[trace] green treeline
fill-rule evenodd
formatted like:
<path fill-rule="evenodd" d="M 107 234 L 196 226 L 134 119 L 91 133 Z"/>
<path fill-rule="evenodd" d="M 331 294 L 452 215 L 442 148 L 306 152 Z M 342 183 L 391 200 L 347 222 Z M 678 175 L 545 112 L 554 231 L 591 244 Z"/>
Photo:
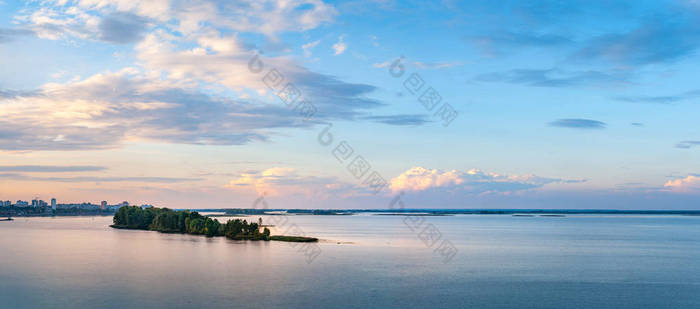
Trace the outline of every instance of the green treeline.
<path fill-rule="evenodd" d="M 263 233 L 260 232 L 258 223 L 253 222 L 249 223 L 245 220 L 236 219 L 227 221 L 225 224 L 221 224 L 218 220 L 209 218 L 201 215 L 197 212 L 183 211 L 176 211 L 166 208 L 151 208 L 143 209 L 137 206 L 124 206 L 119 209 L 114 216 L 112 227 L 117 228 L 150 230 L 168 233 L 182 233 L 198 235 L 204 235 L 208 237 L 223 236 L 233 239 L 264 240 L 270 240 L 270 232 L 268 228 L 264 228 Z"/>

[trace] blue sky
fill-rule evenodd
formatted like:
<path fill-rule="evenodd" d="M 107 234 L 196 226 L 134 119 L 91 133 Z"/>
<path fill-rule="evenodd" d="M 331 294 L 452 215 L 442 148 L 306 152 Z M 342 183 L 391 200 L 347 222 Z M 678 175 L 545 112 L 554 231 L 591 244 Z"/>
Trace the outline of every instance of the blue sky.
<path fill-rule="evenodd" d="M 20 2 L 4 0 L 0 5 L 0 185 L 0 199 L 57 198 L 64 201 L 128 201 L 180 208 L 247 207 L 262 193 L 281 208 L 385 208 L 392 196 L 403 191 L 409 208 L 564 208 L 697 209 L 700 200 L 698 102 L 700 90 L 696 80 L 700 42 L 700 4 L 695 1 L 540 1 L 536 2 L 408 1 L 230 1 L 64 1 Z M 289 82 L 317 111 L 308 119 L 275 95 Z M 372 166 L 359 180 L 346 167 L 359 154 Z M 443 100 L 429 112 L 418 99 L 431 86 Z M 269 88 L 264 77 L 273 69 L 285 77 L 280 88 Z M 343 141 L 354 150 L 347 161 L 338 160 L 332 152 Z M 373 171 L 387 182 L 377 193 L 364 180 Z M 425 84 L 413 95 L 403 84 L 415 73 Z M 446 127 L 437 111 L 446 105 L 458 114 Z M 328 146 L 319 143 L 319 134 L 329 126 L 334 139 Z M 265 66 L 260 73 L 248 69 L 250 60 L 257 55 Z M 403 75 L 394 77 L 391 64 L 401 64 Z"/>

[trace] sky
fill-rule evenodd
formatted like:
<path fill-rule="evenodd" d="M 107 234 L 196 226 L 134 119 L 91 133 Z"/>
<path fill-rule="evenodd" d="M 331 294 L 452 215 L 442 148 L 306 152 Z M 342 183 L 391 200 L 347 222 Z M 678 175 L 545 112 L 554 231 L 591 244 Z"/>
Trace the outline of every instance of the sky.
<path fill-rule="evenodd" d="M 323 1 L 93 0 L 0 1 L 0 200 L 56 199 L 60 202 L 127 202 L 174 208 L 251 208 L 259 196 L 265 196 L 270 208 L 388 208 L 397 195 L 411 208 L 700 209 L 700 88 L 696 74 L 700 63 L 700 2 L 696 1 Z"/>

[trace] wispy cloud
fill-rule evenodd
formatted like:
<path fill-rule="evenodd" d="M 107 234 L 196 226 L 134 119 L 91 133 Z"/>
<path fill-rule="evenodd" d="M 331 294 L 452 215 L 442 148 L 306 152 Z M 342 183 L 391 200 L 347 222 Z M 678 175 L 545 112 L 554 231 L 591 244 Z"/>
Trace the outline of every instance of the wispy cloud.
<path fill-rule="evenodd" d="M 35 96 L 39 95 L 39 91 L 19 91 L 4 89 L 0 89 L 0 99 L 10 99 L 20 97 Z"/>
<path fill-rule="evenodd" d="M 384 124 L 393 125 L 397 125 L 402 126 L 409 125 L 416 126 L 425 124 L 429 122 L 427 115 L 415 114 L 408 114 L 406 115 L 397 115 L 375 116 L 368 116 L 362 117 L 362 119 Z"/>
<path fill-rule="evenodd" d="M 676 144 L 675 146 L 676 148 L 685 149 L 689 149 L 696 146 L 700 146 L 700 141 L 690 140 L 685 140 L 687 141 L 682 141 Z"/>
<path fill-rule="evenodd" d="M 429 63 L 431 62 L 411 61 L 406 61 L 401 63 L 420 69 L 444 69 L 463 65 L 463 62 L 459 61 L 447 62 L 437 62 Z M 386 68 L 390 66 L 396 59 L 390 59 L 384 62 L 371 64 L 375 68 Z"/>
<path fill-rule="evenodd" d="M 339 55 L 343 54 L 346 50 L 348 46 L 347 43 L 344 42 L 344 35 L 342 35 L 338 37 L 338 40 L 332 47 L 334 51 L 334 55 Z"/>
<path fill-rule="evenodd" d="M 309 58 L 312 55 L 311 50 L 312 49 L 317 46 L 320 42 L 320 40 L 315 40 L 317 41 L 310 42 L 302 45 L 303 52 L 305 57 Z"/>
<path fill-rule="evenodd" d="M 411 63 L 417 68 L 422 69 L 441 69 L 454 67 L 463 65 L 462 61 L 449 62 L 427 63 L 415 61 Z"/>
<path fill-rule="evenodd" d="M 4 165 L 0 167 L 0 172 L 32 172 L 51 173 L 74 172 L 83 172 L 98 171 L 102 171 L 107 169 L 106 167 L 98 166 L 62 166 L 40 165 Z"/>
<path fill-rule="evenodd" d="M 573 59 L 596 60 L 606 60 L 618 63 L 633 65 L 642 65 L 675 61 L 683 57 L 690 55 L 696 51 L 700 45 L 700 26 L 694 13 L 677 11 L 678 12 L 667 12 L 650 17 L 638 27 L 626 32 L 602 35 L 589 41 L 587 45 L 574 54 Z"/>
<path fill-rule="evenodd" d="M 68 182 L 72 183 L 91 182 L 126 182 L 159 183 L 174 183 L 198 181 L 202 179 L 197 178 L 181 178 L 159 177 L 104 177 L 90 176 L 68 177 L 42 177 L 28 176 L 23 174 L 9 173 L 0 173 L 0 179 L 8 179 L 30 181 L 55 182 Z"/>
<path fill-rule="evenodd" d="M 500 32 L 490 33 L 487 35 L 482 35 L 468 36 L 466 39 L 477 47 L 485 54 L 491 56 L 511 52 L 514 50 L 521 50 L 525 47 L 553 47 L 573 44 L 573 40 L 568 36 L 552 33 L 543 33 L 519 31 L 518 32 L 510 31 L 498 31 Z"/>
<path fill-rule="evenodd" d="M 0 44 L 12 41 L 17 38 L 19 37 L 33 35 L 34 33 L 33 31 L 25 29 L 4 28 L 0 28 Z"/>
<path fill-rule="evenodd" d="M 489 73 L 478 75 L 475 80 L 486 82 L 503 82 L 515 84 L 521 84 L 529 86 L 546 87 L 569 87 L 585 85 L 599 85 L 613 83 L 626 83 L 629 77 L 624 74 L 616 73 L 614 74 L 591 70 L 587 71 L 575 71 L 571 72 L 558 69 L 517 69 L 509 71 Z"/>
<path fill-rule="evenodd" d="M 657 96 L 618 96 L 613 99 L 624 102 L 637 103 L 647 103 L 664 104 L 668 104 L 690 99 L 700 97 L 700 90 L 694 90 L 675 95 Z"/>
<path fill-rule="evenodd" d="M 559 119 L 548 123 L 549 126 L 558 127 L 578 129 L 602 129 L 606 128 L 607 124 L 603 122 L 595 120 L 585 119 Z"/>

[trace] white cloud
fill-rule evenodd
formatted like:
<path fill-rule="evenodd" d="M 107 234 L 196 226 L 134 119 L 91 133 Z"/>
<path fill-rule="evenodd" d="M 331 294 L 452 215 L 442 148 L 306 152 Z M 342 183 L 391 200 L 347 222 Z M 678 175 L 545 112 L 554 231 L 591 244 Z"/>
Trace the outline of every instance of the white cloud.
<path fill-rule="evenodd" d="M 339 182 L 334 178 L 303 175 L 296 170 L 291 168 L 281 167 L 274 167 L 261 171 L 251 171 L 242 173 L 236 178 L 230 181 L 226 187 L 242 193 L 246 193 L 252 190 L 258 195 L 275 196 L 282 196 L 299 195 L 309 198 L 315 198 L 326 199 L 332 196 L 336 197 L 342 194 L 347 194 L 353 192 L 353 187 L 347 184 Z"/>
<path fill-rule="evenodd" d="M 413 66 L 420 69 L 441 69 L 464 65 L 461 61 L 450 62 L 426 63 L 424 62 L 414 61 L 416 62 L 412 62 Z"/>
<path fill-rule="evenodd" d="M 41 6 L 25 15 L 19 16 L 15 19 L 34 29 L 41 38 L 56 39 L 68 36 L 84 39 L 91 38 L 100 39 L 100 21 L 113 12 L 127 13 L 160 23 L 162 27 L 187 35 L 194 34 L 209 25 L 217 28 L 235 31 L 261 33 L 272 37 L 281 32 L 298 32 L 313 29 L 325 23 L 331 22 L 338 13 L 332 5 L 327 4 L 320 0 L 246 0 L 223 3 L 207 0 L 177 1 L 160 0 L 148 1 L 114 0 L 81 0 L 73 2 L 47 0 L 41 2 Z"/>
<path fill-rule="evenodd" d="M 387 61 L 380 63 L 374 63 L 372 66 L 375 68 L 385 68 L 391 65 L 395 60 L 387 60 Z"/>
<path fill-rule="evenodd" d="M 413 167 L 396 177 L 390 180 L 390 189 L 395 193 L 403 191 L 410 192 L 424 192 L 428 191 L 436 193 L 463 194 L 508 193 L 540 188 L 548 184 L 555 183 L 580 182 L 582 181 L 568 181 L 556 178 L 548 178 L 531 175 L 502 175 L 495 173 L 487 173 L 474 169 L 464 172 L 454 170 L 448 171 L 443 171 L 436 169 L 430 169 L 422 167 Z"/>
<path fill-rule="evenodd" d="M 401 62 L 405 65 L 409 65 L 415 68 L 420 69 L 444 69 L 463 65 L 463 63 L 459 61 L 449 62 L 445 62 L 429 63 L 417 61 L 409 61 Z M 391 59 L 384 62 L 378 63 L 374 63 L 372 66 L 375 68 L 384 68 L 388 67 L 394 63 L 397 59 Z"/>
<path fill-rule="evenodd" d="M 333 54 L 338 55 L 339 55 L 343 54 L 346 50 L 347 48 L 347 44 L 343 41 L 344 39 L 344 35 L 340 35 L 338 39 L 338 42 L 333 45 L 332 47 L 335 53 Z"/>
<path fill-rule="evenodd" d="M 48 83 L 35 92 L 8 95 L 0 101 L 3 107 L 0 111 L 0 127 L 5 128 L 0 136 L 0 148 L 12 150 L 66 150 L 111 148 L 126 142 L 143 140 L 175 143 L 231 145 L 266 139 L 265 129 L 308 126 L 293 113 L 282 105 L 266 105 L 258 102 L 240 101 L 214 97 L 201 93 L 195 85 L 160 79 L 157 74 L 148 74 L 134 68 L 128 68 L 118 72 L 98 74 L 85 79 L 63 83 Z"/>
<path fill-rule="evenodd" d="M 251 72 L 249 64 L 255 53 L 247 48 L 235 35 L 224 36 L 213 30 L 198 34 L 195 46 L 190 45 L 186 48 L 180 48 L 179 39 L 163 31 L 157 31 L 148 35 L 136 48 L 137 57 L 147 70 L 155 72 L 160 76 L 165 76 L 173 82 L 188 83 L 200 83 L 206 85 L 218 85 L 239 92 L 253 90 L 255 94 L 264 96 L 273 92 L 263 81 L 264 75 L 274 68 L 285 77 L 284 84 L 291 83 L 300 90 L 305 98 L 311 101 L 328 116 L 335 115 L 352 118 L 358 114 L 357 110 L 379 106 L 382 104 L 364 96 L 375 90 L 371 85 L 345 83 L 331 76 L 311 72 L 288 57 L 260 57 L 265 66 L 263 72 Z M 269 100 L 276 100 L 275 96 L 270 96 Z M 320 108 L 325 105 L 331 105 L 326 108 Z"/>
<path fill-rule="evenodd" d="M 667 181 L 664 185 L 665 188 L 672 191 L 689 193 L 687 192 L 700 192 L 700 177 L 694 175 L 690 175 L 684 178 Z"/>
<path fill-rule="evenodd" d="M 320 40 L 318 40 L 316 41 L 307 43 L 307 44 L 302 45 L 303 53 L 304 51 L 304 56 L 308 58 L 311 57 L 311 49 L 312 49 L 317 46 L 320 42 Z"/>
<path fill-rule="evenodd" d="M 313 117 L 318 120 L 339 119 L 357 119 L 369 109 L 384 105 L 366 95 L 376 90 L 372 85 L 346 83 L 332 76 L 311 72 L 288 56 L 261 57 L 265 66 L 262 72 L 252 72 L 248 65 L 255 53 L 250 45 L 241 40 L 240 32 L 253 32 L 273 36 L 282 31 L 304 31 L 328 22 L 337 14 L 332 6 L 316 0 L 244 1 L 222 4 L 204 0 L 181 2 L 160 1 L 86 0 L 61 2 L 43 1 L 37 9 L 29 9 L 15 19 L 45 39 L 104 40 L 121 43 L 134 43 L 135 66 L 116 72 L 107 72 L 82 79 L 78 77 L 64 83 L 49 83 L 30 93 L 2 89 L 0 93 L 0 125 L 11 128 L 0 133 L 0 148 L 18 150 L 51 150 L 104 148 L 135 140 L 203 144 L 241 144 L 256 140 L 264 140 L 270 133 L 267 129 L 310 126 L 312 123 L 300 123 L 300 117 L 280 101 L 263 81 L 265 74 L 275 68 L 284 75 L 284 84 L 292 84 L 320 111 Z M 303 45 L 304 50 L 308 51 L 320 42 L 316 41 Z M 129 31 L 120 31 L 122 23 L 128 25 Z"/>
<path fill-rule="evenodd" d="M 375 35 L 371 35 L 370 38 L 373 46 L 377 47 L 381 46 L 380 45 L 378 41 L 378 37 Z"/>

